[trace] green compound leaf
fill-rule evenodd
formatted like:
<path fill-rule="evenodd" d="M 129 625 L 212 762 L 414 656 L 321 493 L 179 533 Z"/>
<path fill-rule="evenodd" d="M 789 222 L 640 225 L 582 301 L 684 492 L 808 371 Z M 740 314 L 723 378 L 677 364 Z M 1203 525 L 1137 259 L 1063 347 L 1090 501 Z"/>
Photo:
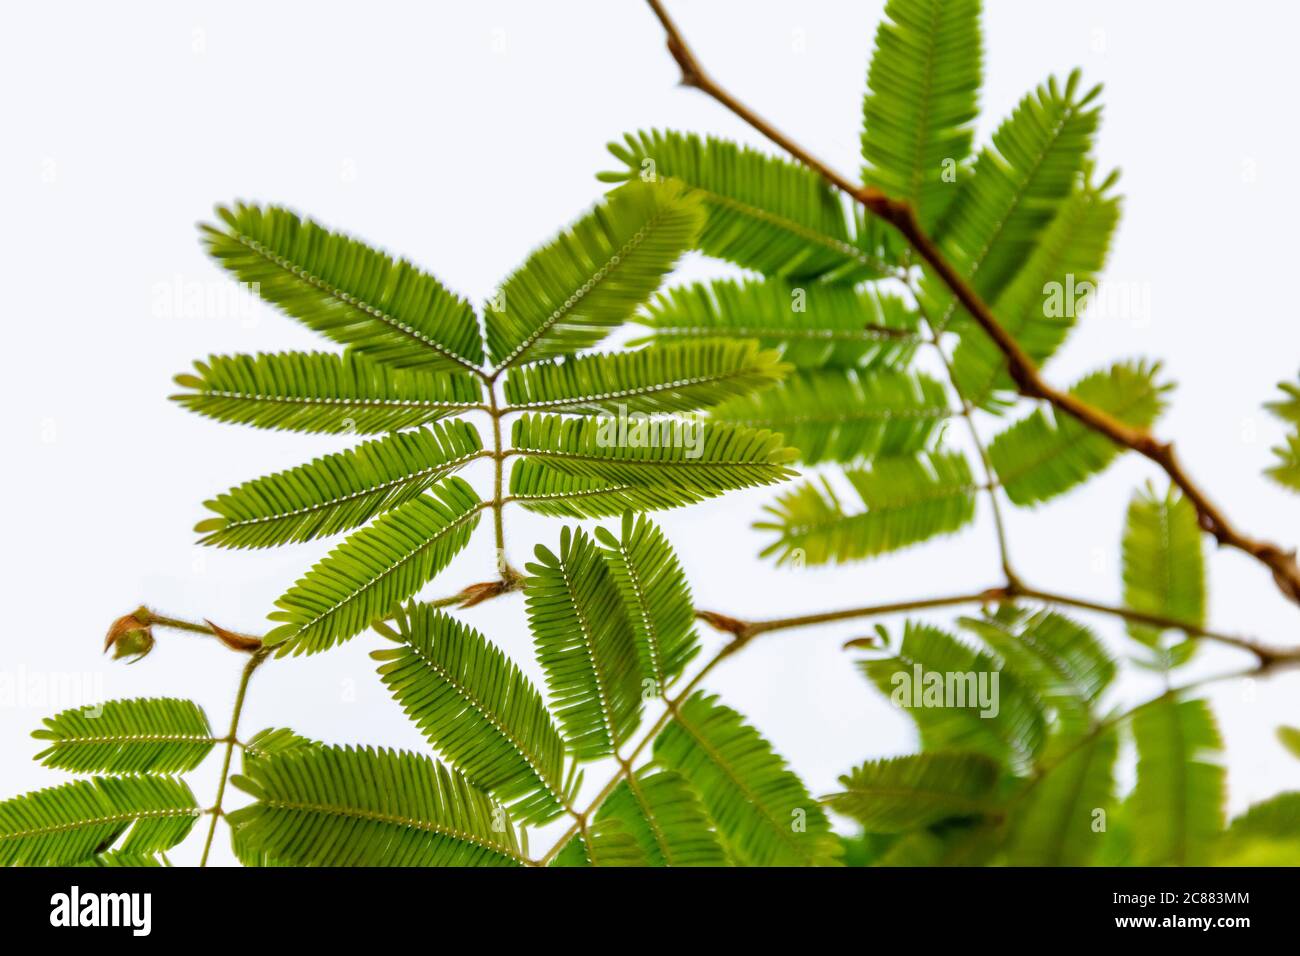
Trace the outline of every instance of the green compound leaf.
<path fill-rule="evenodd" d="M 940 218 L 958 191 L 954 177 L 945 175 L 966 159 L 971 150 L 981 76 L 980 0 L 890 0 L 877 32 L 863 111 L 862 155 L 865 161 L 862 180 L 896 199 L 907 201 L 927 229 Z"/>
<path fill-rule="evenodd" d="M 595 539 L 600 543 L 635 636 L 642 680 L 651 680 L 658 695 L 662 694 L 700 649 L 694 625 L 695 613 L 690 590 L 677 557 L 660 529 L 643 516 L 635 517 L 629 511 L 623 515 L 621 534 L 617 537 L 604 528 L 595 528 Z"/>
<path fill-rule="evenodd" d="M 779 537 L 761 552 L 761 556 L 778 555 L 778 563 L 802 562 L 811 565 L 852 561 L 891 552 L 941 535 L 955 532 L 974 520 L 976 484 L 965 457 L 958 453 L 938 452 L 927 455 L 877 459 L 869 468 L 846 469 L 844 473 L 866 510 L 849 510 L 840 501 L 829 482 L 805 482 L 786 493 L 765 509 L 773 517 L 754 524 L 755 529 L 775 531 Z"/>
<path fill-rule="evenodd" d="M 1182 700 L 1166 695 L 1142 707 L 1132 716 L 1132 730 L 1138 753 L 1137 782 L 1130 799 L 1135 818 L 1136 862 L 1141 865 L 1199 865 L 1209 861 L 1213 843 L 1223 828 L 1226 779 L 1224 768 L 1214 761 L 1223 746 L 1211 711 L 1205 700 Z"/>
<path fill-rule="evenodd" d="M 647 413 L 693 411 L 766 387 L 779 380 L 788 367 L 779 363 L 775 351 L 760 351 L 754 342 L 712 340 L 668 345 L 658 345 L 633 351 L 582 356 L 510 369 L 505 381 L 505 396 L 511 410 L 539 410 L 591 414 L 602 412 Z"/>
<path fill-rule="evenodd" d="M 1063 413 L 1039 409 L 999 433 L 988 446 L 989 458 L 999 481 L 1013 503 L 1024 506 L 1034 505 L 1055 498 L 1104 470 L 1122 450 L 1108 439 Z M 1121 363 L 1083 378 L 1071 390 L 1073 395 L 1124 423 L 1141 429 L 1150 426 L 1162 411 L 1169 386 L 1156 383 L 1159 364 Z"/>
<path fill-rule="evenodd" d="M 1063 89 L 1054 77 L 1023 100 L 993 135 L 993 143 L 982 151 L 945 216 L 936 237 L 957 272 L 968 279 L 983 301 L 994 302 L 1033 253 L 1041 236 L 1084 173 L 1101 110 L 1093 104 L 1100 92 L 1100 86 L 1079 94 L 1079 73 L 1071 74 Z M 938 279 L 928 274 L 922 288 L 927 311 L 939 329 L 945 329 L 957 318 L 965 318 L 954 296 Z"/>
<path fill-rule="evenodd" d="M 202 762 L 215 744 L 211 728 L 202 709 L 192 701 L 173 698 L 140 698 L 109 701 L 93 707 L 72 708 L 44 720 L 44 727 L 33 732 L 32 736 L 49 744 L 36 758 L 46 766 L 77 772 L 97 772 L 117 774 L 142 773 L 174 773 L 192 770 Z"/>
<path fill-rule="evenodd" d="M 206 362 L 195 362 L 196 373 L 176 375 L 176 384 L 190 390 L 170 397 L 196 413 L 224 422 L 249 425 L 260 428 L 313 433 L 373 435 L 419 426 L 457 413 L 481 407 L 481 381 L 469 371 L 448 370 L 435 373 L 380 365 L 351 350 L 344 354 L 295 352 L 252 355 L 211 356 Z"/>
<path fill-rule="evenodd" d="M 839 848 L 822 809 L 770 744 L 735 711 L 719 703 L 717 698 L 698 692 L 676 709 L 674 717 L 653 743 L 656 762 L 686 778 L 696 790 L 713 821 L 729 856 L 738 864 L 750 866 L 819 865 L 835 864 Z"/>
<path fill-rule="evenodd" d="M 932 448 L 950 412 L 943 385 L 926 375 L 882 370 L 863 373 L 845 369 L 831 369 L 799 373 L 765 392 L 729 400 L 711 411 L 710 420 L 780 432 L 787 444 L 800 450 L 800 461 L 810 465 L 829 461 L 850 463 L 877 458 L 911 455 Z"/>
<path fill-rule="evenodd" d="M 723 494 L 727 491 L 778 483 L 794 473 L 785 466 L 795 453 L 783 445 L 780 434 L 723 424 L 673 419 L 630 418 L 622 416 L 576 419 L 526 414 L 514 423 L 511 442 L 515 451 L 580 481 L 573 486 L 577 491 L 584 482 L 595 482 L 597 487 L 626 486 L 637 489 L 652 485 L 663 500 L 683 504 Z"/>
<path fill-rule="evenodd" d="M 727 866 L 728 861 L 713 825 L 699 798 L 685 779 L 673 771 L 643 770 L 621 782 L 602 804 L 597 814 L 597 824 L 609 820 L 618 821 L 622 832 L 632 838 L 647 866 Z"/>
<path fill-rule="evenodd" d="M 153 854 L 173 847 L 188 835 L 201 813 L 189 788 L 181 781 L 164 775 L 99 777 L 75 781 L 0 802 L 0 866 L 58 866 L 79 864 L 112 847 L 126 854 Z"/>
<path fill-rule="evenodd" d="M 851 282 L 883 275 L 890 267 L 860 247 L 850 231 L 842 201 L 822 178 L 807 168 L 726 141 L 671 131 L 627 133 L 623 143 L 610 143 L 609 150 L 626 168 L 598 175 L 602 181 L 617 182 L 666 177 L 680 181 L 704 201 L 709 215 L 697 243 L 701 251 L 767 275 L 795 279 L 829 279 Z"/>
<path fill-rule="evenodd" d="M 320 652 L 361 632 L 434 579 L 467 544 L 483 507 L 469 484 L 454 476 L 433 487 L 426 493 L 383 515 L 371 525 L 349 537 L 278 599 L 271 620 L 283 622 L 264 638 L 268 647 L 278 647 L 278 655 Z"/>
<path fill-rule="evenodd" d="M 979 816 L 996 809 L 996 789 L 1002 770 L 996 762 L 977 754 L 935 752 L 868 761 L 839 779 L 844 790 L 824 798 L 831 810 L 855 818 L 869 833 L 899 833 L 934 824 L 949 818 Z"/>
<path fill-rule="evenodd" d="M 515 830 L 503 811 L 457 773 L 424 756 L 384 749 L 323 746 L 258 758 L 231 782 L 257 801 L 228 815 L 236 853 L 242 861 L 297 866 L 518 866 L 525 862 Z"/>
<path fill-rule="evenodd" d="M 424 493 L 436 482 L 481 455 L 482 445 L 477 430 L 466 422 L 456 421 L 393 435 L 317 459 L 308 464 L 247 482 L 205 504 L 219 516 L 201 521 L 195 529 L 204 535 L 200 543 L 233 548 L 262 548 L 309 540 L 349 530 Z"/>
<path fill-rule="evenodd" d="M 1000 660 L 973 648 L 936 627 L 909 621 L 896 656 L 860 662 L 860 667 L 880 692 L 915 720 L 925 749 L 970 751 L 984 754 L 1014 769 L 1031 766 L 1046 737 L 1046 721 L 1041 701 L 1028 685 L 1003 667 Z"/>
<path fill-rule="evenodd" d="M 538 660 L 545 673 L 553 711 L 564 730 L 570 750 L 578 760 L 592 760 L 609 755 L 634 732 L 641 716 L 643 697 L 635 635 L 617 585 L 604 558 L 585 531 L 562 530 L 558 556 L 539 544 L 536 549 L 537 561 L 526 566 L 525 597 Z"/>
<path fill-rule="evenodd" d="M 705 216 L 697 198 L 685 194 L 679 184 L 635 182 L 611 193 L 602 204 L 531 256 L 502 286 L 499 294 L 484 308 L 489 355 L 498 368 L 570 353 L 593 346 L 629 317 L 656 289 L 682 253 L 692 246 Z"/>
<path fill-rule="evenodd" d="M 742 281 L 720 280 L 674 287 L 656 296 L 639 321 L 651 329 L 649 340 L 662 345 L 710 339 L 755 339 L 764 347 L 779 350 L 784 361 L 802 369 L 900 367 L 907 365 L 921 340 L 918 314 L 900 297 L 880 292 L 872 285 L 858 289 L 848 285 L 813 283 L 799 284 L 776 279 Z"/>
<path fill-rule="evenodd" d="M 399 646 L 371 652 L 371 658 L 381 662 L 379 677 L 430 743 L 464 774 L 468 782 L 508 805 L 512 818 L 521 824 L 542 823 L 558 815 L 569 800 L 564 790 L 564 743 L 536 689 L 505 654 L 474 630 L 428 605 L 411 604 L 397 616 Z"/>
<path fill-rule="evenodd" d="M 432 370 L 473 369 L 483 364 L 483 347 L 477 319 L 468 303 L 446 290 L 436 279 L 411 265 L 279 207 L 241 204 L 216 208 L 222 226 L 203 225 L 203 241 L 213 258 L 267 300 L 311 328 L 378 361 L 397 367 Z"/>
<path fill-rule="evenodd" d="M 1206 576 L 1202 534 L 1195 508 L 1172 486 L 1161 496 L 1149 485 L 1134 495 L 1127 512 L 1122 549 L 1123 603 L 1130 609 L 1199 626 L 1205 623 L 1207 599 Z M 1130 636 L 1161 654 L 1161 628 L 1131 622 L 1126 625 Z"/>

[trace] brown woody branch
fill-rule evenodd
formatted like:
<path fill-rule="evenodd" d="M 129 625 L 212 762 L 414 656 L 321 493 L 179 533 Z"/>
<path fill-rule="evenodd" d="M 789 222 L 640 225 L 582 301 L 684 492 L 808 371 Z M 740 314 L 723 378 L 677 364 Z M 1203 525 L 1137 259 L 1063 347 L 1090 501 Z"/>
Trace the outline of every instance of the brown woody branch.
<path fill-rule="evenodd" d="M 1137 452 L 1157 464 L 1195 508 L 1201 528 L 1220 544 L 1243 552 L 1268 567 L 1278 588 L 1288 599 L 1300 604 L 1300 569 L 1294 551 L 1241 532 L 1186 472 L 1171 442 L 1162 441 L 1147 430 L 1130 426 L 1067 392 L 1056 389 L 1042 377 L 1036 365 L 924 231 L 908 203 L 891 198 L 876 188 L 852 183 L 751 110 L 708 76 L 659 0 L 647 0 L 666 32 L 668 49 L 681 71 L 681 82 L 710 96 L 868 211 L 895 228 L 942 281 L 1004 355 L 1010 376 L 1022 396 L 1044 401 L 1117 444 Z"/>

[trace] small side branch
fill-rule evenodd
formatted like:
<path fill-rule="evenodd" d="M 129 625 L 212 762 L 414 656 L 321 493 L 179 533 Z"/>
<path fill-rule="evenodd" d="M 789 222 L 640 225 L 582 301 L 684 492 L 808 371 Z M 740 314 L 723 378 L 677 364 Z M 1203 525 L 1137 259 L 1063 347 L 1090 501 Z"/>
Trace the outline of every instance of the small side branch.
<path fill-rule="evenodd" d="M 718 629 L 736 635 L 737 641 L 746 641 L 764 633 L 908 612 L 966 605 L 985 605 L 1008 604 L 1023 600 L 1090 611 L 1162 629 L 1177 630 L 1191 637 L 1205 639 L 1251 653 L 1263 670 L 1271 670 L 1300 665 L 1300 648 L 1283 648 L 1264 644 L 1252 639 L 1223 633 L 1188 622 L 1126 608 L 1022 586 L 1022 585 L 992 587 L 978 591 L 954 595 L 871 605 L 799 616 L 753 621 L 746 621 L 707 610 L 696 610 L 697 617 Z"/>

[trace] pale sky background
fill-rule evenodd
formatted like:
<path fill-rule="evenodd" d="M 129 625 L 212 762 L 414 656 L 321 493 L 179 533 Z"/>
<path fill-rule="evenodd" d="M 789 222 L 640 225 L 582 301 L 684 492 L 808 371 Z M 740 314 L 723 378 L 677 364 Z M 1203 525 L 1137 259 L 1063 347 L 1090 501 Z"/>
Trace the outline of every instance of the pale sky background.
<path fill-rule="evenodd" d="M 8 4 L 0 28 L 0 188 L 7 347 L 0 351 L 7 519 L 0 578 L 8 629 L 1 652 L 0 777 L 3 797 L 68 779 L 33 763 L 30 732 L 47 713 L 105 697 L 173 695 L 197 699 L 224 734 L 242 659 L 209 640 L 166 632 L 149 658 L 128 668 L 99 654 L 108 622 L 143 602 L 167 613 L 259 632 L 274 599 L 335 542 L 256 552 L 200 549 L 191 530 L 211 494 L 345 446 L 337 439 L 229 427 L 191 415 L 166 400 L 173 375 L 209 353 L 331 347 L 274 309 L 246 300 L 200 252 L 193 226 L 216 202 L 242 198 L 281 203 L 410 258 L 477 303 L 527 254 L 599 197 L 606 142 L 636 128 L 669 127 L 720 134 L 761 146 L 758 137 L 702 95 L 679 88 L 657 24 L 639 0 L 552 3 L 226 3 Z M 988 1 L 985 22 L 986 70 L 980 140 L 1034 84 L 1077 66 L 1106 87 L 1100 165 L 1123 167 L 1124 216 L 1106 276 L 1149 297 L 1149 311 L 1089 317 L 1049 371 L 1059 384 L 1119 357 L 1158 356 L 1179 387 L 1159 432 L 1176 437 L 1189 468 L 1247 531 L 1300 543 L 1300 501 L 1260 477 L 1282 430 L 1259 408 L 1300 366 L 1300 331 L 1285 283 L 1295 267 L 1300 186 L 1294 99 L 1300 6 L 1255 0 L 1221 3 Z M 668 4 L 710 72 L 756 109 L 842 171 L 858 170 L 859 110 L 880 2 L 676 2 Z M 998 583 L 994 541 L 985 502 L 976 529 L 884 559 L 835 569 L 779 570 L 755 557 L 765 538 L 748 526 L 775 492 L 768 488 L 658 516 L 685 563 L 699 606 L 756 618 L 964 591 Z M 760 728 L 818 794 L 861 759 L 911 751 L 911 724 L 864 683 L 840 643 L 870 629 L 865 622 L 764 636 L 706 683 Z M 367 654 L 382 642 L 366 635 L 324 655 L 269 663 L 253 681 L 241 733 L 284 724 L 325 741 L 425 747 L 378 681 Z M 1014 560 L 1032 585 L 1115 602 L 1122 519 L 1131 492 L 1156 471 L 1131 455 L 1066 499 L 1009 515 Z M 1232 810 L 1300 783 L 1300 766 L 1273 738 L 1277 723 L 1300 724 L 1300 673 L 1253 685 L 1219 684 L 1210 693 L 1227 739 Z M 1300 617 L 1253 562 L 1232 552 L 1211 555 L 1211 621 L 1218 628 L 1292 645 Z M 517 594 L 463 615 L 537 675 Z M 487 525 L 427 594 L 438 597 L 491 575 Z M 509 552 L 522 565 L 538 541 L 555 546 L 560 523 L 509 512 Z M 1183 679 L 1245 667 L 1241 654 L 1209 647 Z M 1130 705 L 1160 690 L 1156 680 L 1127 669 L 1113 699 Z M 170 309 L 170 289 L 196 285 L 213 298 L 205 310 Z M 213 800 L 217 755 L 191 778 L 201 804 Z M 1121 626 L 1090 618 L 1118 654 L 1126 649 Z M 727 275 L 725 266 L 694 259 L 683 276 Z M 202 840 L 195 836 L 173 859 L 195 862 Z M 232 861 L 224 827 L 213 860 Z M 32 695 L 70 684 L 53 703 Z M 703 631 L 706 653 L 722 639 Z M 487 472 L 466 475 L 485 490 Z"/>

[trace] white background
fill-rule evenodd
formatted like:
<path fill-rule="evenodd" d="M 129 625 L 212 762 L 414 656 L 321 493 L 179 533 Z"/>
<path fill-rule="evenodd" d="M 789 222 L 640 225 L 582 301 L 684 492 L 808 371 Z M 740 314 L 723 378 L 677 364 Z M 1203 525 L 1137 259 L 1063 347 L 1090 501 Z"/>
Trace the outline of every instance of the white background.
<path fill-rule="evenodd" d="M 274 599 L 333 542 L 259 553 L 199 549 L 190 530 L 205 498 L 241 481 L 341 447 L 329 438 L 236 429 L 190 415 L 166 400 L 172 376 L 206 353 L 322 347 L 322 340 L 270 308 L 244 301 L 200 252 L 193 226 L 216 202 L 242 198 L 283 203 L 417 261 L 477 303 L 531 250 L 598 198 L 595 171 L 612 167 L 603 144 L 627 130 L 663 125 L 760 141 L 700 93 L 679 89 L 657 25 L 640 2 L 420 4 L 226 3 L 7 4 L 0 29 L 3 336 L 4 547 L 0 551 L 4 628 L 0 673 L 10 692 L 0 708 L 0 776 L 6 796 L 65 779 L 32 763 L 31 730 L 43 715 L 83 699 L 39 700 L 62 678 L 76 678 L 88 698 L 171 694 L 196 698 L 223 733 L 242 659 L 206 639 L 166 632 L 152 656 L 129 669 L 99 654 L 107 623 L 142 602 L 173 614 L 258 632 Z M 991 0 L 987 14 L 983 138 L 1033 84 L 1081 65 L 1087 81 L 1106 83 L 1100 165 L 1124 167 L 1125 214 L 1107 275 L 1151 294 L 1149 317 L 1092 316 L 1049 370 L 1060 383 L 1120 356 L 1159 356 L 1180 387 L 1159 430 L 1176 438 L 1192 471 L 1246 530 L 1300 542 L 1300 501 L 1260 478 L 1281 430 L 1259 408 L 1300 365 L 1300 336 L 1288 287 L 1296 266 L 1295 44 L 1300 8 L 1288 3 L 1154 3 Z M 763 114 L 843 171 L 857 170 L 860 100 L 880 2 L 682 2 L 670 6 L 710 71 Z M 763 539 L 748 527 L 772 492 L 762 490 L 662 516 L 704 607 L 756 618 L 966 590 L 997 583 L 994 541 L 983 502 L 978 529 L 883 560 L 837 569 L 778 571 L 754 558 Z M 707 683 L 760 726 L 818 794 L 858 760 L 912 749 L 910 724 L 865 685 L 840 643 L 868 629 L 862 623 L 765 636 Z M 270 663 L 253 681 L 242 731 L 287 724 L 312 737 L 420 748 L 423 743 L 379 685 L 367 656 L 379 639 L 362 637 L 322 656 Z M 1154 469 L 1131 456 L 1067 499 L 1009 517 L 1015 561 L 1034 585 L 1114 601 L 1119 591 L 1118 546 L 1126 501 Z M 1232 809 L 1300 783 L 1300 767 L 1272 736 L 1278 722 L 1300 723 L 1294 673 L 1252 686 L 1220 684 L 1211 692 L 1227 739 Z M 1231 552 L 1211 557 L 1212 623 L 1224 629 L 1294 644 L 1297 615 L 1250 560 Z M 516 594 L 464 616 L 531 666 L 521 600 Z M 487 528 L 428 593 L 436 597 L 491 574 Z M 515 563 L 558 534 L 558 524 L 512 512 L 507 534 Z M 1237 653 L 1209 647 L 1186 678 L 1247 665 Z M 1131 704 L 1159 690 L 1155 679 L 1126 673 L 1114 701 Z M 213 304 L 191 313 L 163 292 L 198 287 Z M 212 800 L 217 759 L 193 776 L 200 801 Z M 1117 653 L 1125 651 L 1122 629 L 1104 618 L 1095 622 Z M 685 275 L 725 274 L 719 264 L 691 261 Z M 232 860 L 223 831 L 213 860 Z M 196 861 L 198 839 L 173 856 Z"/>

